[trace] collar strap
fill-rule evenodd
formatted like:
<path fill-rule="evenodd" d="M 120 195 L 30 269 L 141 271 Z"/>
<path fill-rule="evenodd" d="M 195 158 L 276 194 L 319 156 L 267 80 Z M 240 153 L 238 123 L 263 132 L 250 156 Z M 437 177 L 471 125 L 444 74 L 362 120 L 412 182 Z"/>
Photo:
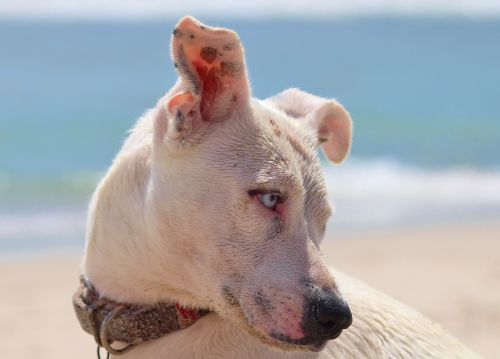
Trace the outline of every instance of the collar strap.
<path fill-rule="evenodd" d="M 80 285 L 73 297 L 73 303 L 76 314 L 83 330 L 94 336 L 98 346 L 102 347 L 112 354 L 121 354 L 142 343 L 156 339 L 175 331 L 188 327 L 209 312 L 205 310 L 198 310 L 185 308 L 177 304 L 159 303 L 152 305 L 129 304 L 119 303 L 100 296 L 96 290 L 84 275 L 80 275 Z M 120 349 L 112 347 L 113 342 L 120 342 Z"/>

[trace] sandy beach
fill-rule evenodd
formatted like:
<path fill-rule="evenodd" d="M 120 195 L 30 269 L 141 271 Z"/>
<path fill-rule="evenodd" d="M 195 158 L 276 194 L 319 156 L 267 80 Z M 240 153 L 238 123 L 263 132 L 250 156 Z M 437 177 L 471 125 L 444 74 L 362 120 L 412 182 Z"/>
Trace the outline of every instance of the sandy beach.
<path fill-rule="evenodd" d="M 340 270 L 360 279 L 410 305 L 441 324 L 466 344 L 486 358 L 500 358 L 498 339 L 500 335 L 500 223 L 489 222 L 435 227 L 341 233 L 334 233 L 322 244 L 327 261 Z M 0 309 L 0 336 L 2 340 L 2 358 L 95 358 L 95 345 L 92 338 L 80 329 L 72 310 L 71 296 L 78 283 L 79 257 L 59 257 L 31 260 L 11 261 L 0 263 L 0 281 L 2 288 L 2 305 Z"/>

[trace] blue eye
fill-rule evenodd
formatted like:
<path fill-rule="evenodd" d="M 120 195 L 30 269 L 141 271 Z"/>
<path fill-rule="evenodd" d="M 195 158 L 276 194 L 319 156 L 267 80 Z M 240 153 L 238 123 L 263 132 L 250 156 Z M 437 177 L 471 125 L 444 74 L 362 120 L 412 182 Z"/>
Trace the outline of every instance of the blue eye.
<path fill-rule="evenodd" d="M 265 207 L 269 209 L 274 210 L 277 204 L 280 202 L 281 198 L 279 194 L 273 193 L 263 193 L 257 195 L 259 200 Z"/>

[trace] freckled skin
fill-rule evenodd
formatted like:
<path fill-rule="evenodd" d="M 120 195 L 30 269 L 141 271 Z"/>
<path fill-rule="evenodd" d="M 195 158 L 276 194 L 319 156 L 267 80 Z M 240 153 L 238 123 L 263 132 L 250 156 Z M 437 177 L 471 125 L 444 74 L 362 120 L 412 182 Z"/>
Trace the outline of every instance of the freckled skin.
<path fill-rule="evenodd" d="M 178 28 L 174 28 L 173 32 L 173 36 L 176 37 L 181 37 L 183 35 L 182 30 L 181 32 Z"/>
<path fill-rule="evenodd" d="M 217 49 L 209 46 L 201 48 L 200 57 L 204 60 L 209 64 L 213 63 L 217 56 Z"/>
<path fill-rule="evenodd" d="M 274 308 L 271 301 L 260 291 L 258 291 L 254 296 L 254 300 L 257 306 L 261 307 L 261 308 L 269 311 L 274 309 Z"/>
<path fill-rule="evenodd" d="M 237 299 L 236 299 L 229 286 L 223 286 L 222 288 L 223 296 L 226 301 L 229 305 L 234 306 L 238 305 Z"/>
<path fill-rule="evenodd" d="M 228 43 L 224 44 L 222 48 L 227 51 L 231 51 L 232 50 L 237 46 L 233 43 Z"/>
<path fill-rule="evenodd" d="M 237 63 L 235 62 L 223 61 L 222 63 L 221 61 L 221 66 L 220 70 L 222 76 L 227 76 L 234 77 L 238 75 L 238 74 L 241 70 L 241 66 Z"/>

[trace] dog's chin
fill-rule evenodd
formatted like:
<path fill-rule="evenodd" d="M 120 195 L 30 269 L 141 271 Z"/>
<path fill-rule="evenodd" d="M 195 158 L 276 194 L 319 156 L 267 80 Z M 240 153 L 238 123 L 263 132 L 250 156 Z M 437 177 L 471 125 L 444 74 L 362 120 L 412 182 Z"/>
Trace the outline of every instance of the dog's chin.
<path fill-rule="evenodd" d="M 309 336 L 298 339 L 293 339 L 285 335 L 278 332 L 264 333 L 249 322 L 244 314 L 243 310 L 239 304 L 237 304 L 232 308 L 237 310 L 235 311 L 230 319 L 242 329 L 243 329 L 256 339 L 265 345 L 273 349 L 280 351 L 285 351 L 290 352 L 294 351 L 309 352 L 318 352 L 324 349 L 329 340 L 337 338 L 340 334 L 340 333 L 334 337 L 313 337 Z"/>
<path fill-rule="evenodd" d="M 280 351 L 285 351 L 290 352 L 294 351 L 309 352 L 318 352 L 324 349 L 330 339 L 336 339 L 334 338 L 320 338 L 306 337 L 299 339 L 292 339 L 285 335 L 275 332 L 268 334 L 263 333 L 246 321 L 245 322 L 245 326 L 247 331 L 258 340 L 265 345 L 273 349 Z"/>
<path fill-rule="evenodd" d="M 330 339 L 335 339 L 333 338 L 320 338 L 306 337 L 299 339 L 292 339 L 286 336 L 282 335 L 278 333 L 271 333 L 270 338 L 273 341 L 268 343 L 272 346 L 277 348 L 281 350 L 290 351 L 307 351 L 318 352 L 324 349 Z"/>

